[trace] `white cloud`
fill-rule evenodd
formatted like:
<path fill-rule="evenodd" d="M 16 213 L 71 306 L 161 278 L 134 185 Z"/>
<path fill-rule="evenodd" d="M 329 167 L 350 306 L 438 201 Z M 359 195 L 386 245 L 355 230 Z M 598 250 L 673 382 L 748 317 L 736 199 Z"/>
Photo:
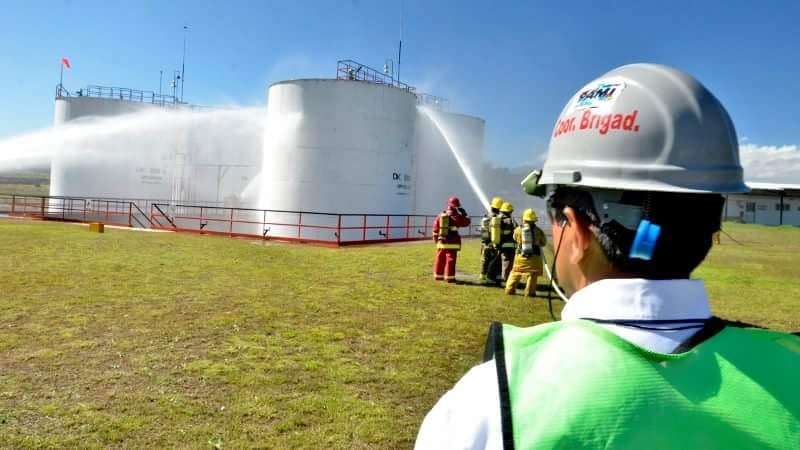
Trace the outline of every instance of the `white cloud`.
<path fill-rule="evenodd" d="M 740 142 L 740 156 L 744 172 L 745 179 L 749 181 L 756 181 L 780 183 L 800 183 L 800 145 L 766 146 Z"/>

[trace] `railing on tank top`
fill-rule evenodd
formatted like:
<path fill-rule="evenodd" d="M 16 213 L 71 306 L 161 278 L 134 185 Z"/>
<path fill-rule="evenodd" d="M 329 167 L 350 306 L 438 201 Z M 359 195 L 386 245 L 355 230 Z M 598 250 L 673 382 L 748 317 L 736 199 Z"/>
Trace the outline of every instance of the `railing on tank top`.
<path fill-rule="evenodd" d="M 157 93 L 153 91 L 133 89 L 122 87 L 118 87 L 91 85 L 73 92 L 69 91 L 59 84 L 56 88 L 56 98 L 63 97 L 87 97 L 111 99 L 142 103 L 150 103 L 163 106 L 168 105 L 179 105 L 183 104 L 177 97 L 170 95 Z"/>
<path fill-rule="evenodd" d="M 132 89 L 130 88 L 90 85 L 84 88 L 71 92 L 59 84 L 56 87 L 56 99 L 70 97 L 85 97 L 110 99 L 138 103 L 146 103 L 168 108 L 179 108 L 183 110 L 202 111 L 211 111 L 221 109 L 220 107 L 205 106 L 189 104 L 181 101 L 176 97 L 171 95 L 156 93 L 152 91 Z"/>
<path fill-rule="evenodd" d="M 0 205 L 4 205 L 10 216 L 76 222 L 103 222 L 108 224 L 130 227 L 189 232 L 204 234 L 339 246 L 410 241 L 431 239 L 435 215 L 365 214 L 347 214 L 226 207 L 209 204 L 173 204 L 169 202 L 140 199 L 116 199 L 0 194 Z M 480 216 L 471 216 L 471 226 L 461 229 L 462 237 L 477 237 L 480 233 Z"/>
<path fill-rule="evenodd" d="M 352 60 L 341 60 L 337 62 L 337 79 L 342 80 L 359 81 L 363 81 L 371 83 L 390 86 L 398 88 L 414 93 L 416 88 L 400 81 L 393 76 L 368 66 Z"/>

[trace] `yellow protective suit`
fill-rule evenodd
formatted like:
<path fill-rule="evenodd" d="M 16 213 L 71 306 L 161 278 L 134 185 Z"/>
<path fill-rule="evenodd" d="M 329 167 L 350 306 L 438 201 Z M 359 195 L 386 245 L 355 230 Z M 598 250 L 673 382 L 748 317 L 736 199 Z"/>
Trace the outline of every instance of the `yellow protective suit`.
<path fill-rule="evenodd" d="M 526 296 L 534 296 L 535 292 L 538 275 L 543 272 L 543 268 L 541 256 L 541 249 L 546 243 L 546 238 L 542 230 L 537 227 L 533 224 L 529 224 L 533 227 L 534 246 L 541 248 L 538 253 L 529 256 L 525 256 L 521 254 L 522 244 L 522 226 L 516 228 L 513 235 L 514 239 L 517 243 L 517 250 L 514 261 L 512 270 L 507 281 L 505 290 L 507 294 L 514 294 L 516 291 L 516 286 L 523 278 L 527 277 L 525 292 Z"/>

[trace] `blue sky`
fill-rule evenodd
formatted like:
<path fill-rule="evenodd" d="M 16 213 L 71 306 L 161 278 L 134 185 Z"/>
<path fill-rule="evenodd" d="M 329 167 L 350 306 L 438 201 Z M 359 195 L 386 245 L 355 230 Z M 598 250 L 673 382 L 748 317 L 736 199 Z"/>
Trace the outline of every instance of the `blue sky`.
<path fill-rule="evenodd" d="M 707 1 L 637 2 L 514 2 L 405 0 L 401 78 L 423 91 L 450 98 L 453 109 L 486 118 L 486 156 L 497 165 L 516 166 L 536 160 L 545 150 L 557 114 L 572 93 L 589 80 L 617 66 L 633 62 L 655 62 L 673 65 L 694 74 L 722 100 L 734 119 L 740 137 L 758 146 L 787 146 L 794 151 L 800 142 L 796 101 L 800 72 L 800 2 Z M 72 1 L 6 1 L 0 19 L 0 81 L 6 106 L 0 113 L 0 137 L 49 126 L 52 120 L 53 98 L 61 55 L 71 58 L 73 69 L 65 73 L 65 86 L 71 89 L 94 84 L 158 90 L 159 69 L 169 73 L 180 66 L 183 24 L 189 25 L 185 100 L 200 104 L 264 105 L 266 85 L 283 78 L 334 77 L 336 59 L 352 58 L 379 68 L 387 58 L 396 58 L 402 2 L 344 1 L 290 2 L 118 1 Z"/>

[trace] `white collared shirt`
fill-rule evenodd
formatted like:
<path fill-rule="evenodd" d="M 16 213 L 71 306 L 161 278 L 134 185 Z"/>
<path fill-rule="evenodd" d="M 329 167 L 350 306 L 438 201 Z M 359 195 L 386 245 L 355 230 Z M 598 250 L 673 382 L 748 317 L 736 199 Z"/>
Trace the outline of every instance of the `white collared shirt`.
<path fill-rule="evenodd" d="M 562 320 L 590 319 L 611 320 L 670 320 L 703 319 L 711 317 L 707 295 L 702 280 L 689 280 L 606 279 L 593 283 L 573 295 L 562 312 Z M 416 450 L 465 449 L 503 449 L 496 365 L 492 360 L 471 368 L 451 390 L 446 393 L 426 416 L 419 432 L 415 446 Z M 622 338 L 651 351 L 669 353 L 696 332 L 696 329 L 670 331 L 641 329 L 611 324 L 602 324 L 608 329 Z"/>

